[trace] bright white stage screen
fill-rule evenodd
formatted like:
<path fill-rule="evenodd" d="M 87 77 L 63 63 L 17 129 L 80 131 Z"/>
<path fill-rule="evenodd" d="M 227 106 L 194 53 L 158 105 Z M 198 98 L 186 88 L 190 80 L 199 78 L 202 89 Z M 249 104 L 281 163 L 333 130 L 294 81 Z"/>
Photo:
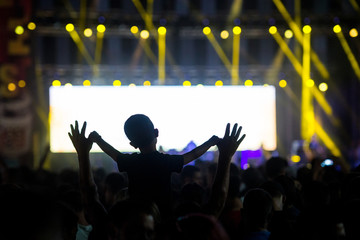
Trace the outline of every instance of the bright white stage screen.
<path fill-rule="evenodd" d="M 70 124 L 78 120 L 81 127 L 83 121 L 87 121 L 87 135 L 95 129 L 102 137 L 106 141 L 120 151 L 128 152 L 137 151 L 129 143 L 123 129 L 124 123 L 129 116 L 139 113 L 145 114 L 153 121 L 154 125 L 159 131 L 158 146 L 162 146 L 165 151 L 172 149 L 179 151 L 183 150 L 191 140 L 198 146 L 214 134 L 220 137 L 224 134 L 226 123 L 238 123 L 243 126 L 243 131 L 247 136 L 238 150 L 258 150 L 262 145 L 265 150 L 276 150 L 276 129 L 275 88 L 271 86 L 264 87 L 260 86 L 247 87 L 243 86 L 224 86 L 220 87 L 210 86 L 194 87 L 172 86 L 141 86 L 131 87 L 95 86 L 87 87 L 77 86 L 65 87 L 50 87 L 50 110 L 51 152 L 74 152 L 74 148 L 68 136 L 70 129 Z M 95 143 L 91 151 L 101 151 Z"/>

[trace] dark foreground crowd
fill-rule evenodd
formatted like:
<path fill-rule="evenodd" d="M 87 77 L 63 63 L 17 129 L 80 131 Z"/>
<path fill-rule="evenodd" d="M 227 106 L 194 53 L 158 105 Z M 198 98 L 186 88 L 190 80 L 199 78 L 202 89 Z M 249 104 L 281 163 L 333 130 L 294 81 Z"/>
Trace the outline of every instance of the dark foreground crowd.
<path fill-rule="evenodd" d="M 69 136 L 78 154 L 79 171 L 65 170 L 58 174 L 41 169 L 33 170 L 25 167 L 15 168 L 8 168 L 0 161 L 0 240 L 17 239 L 106 239 L 180 239 L 222 239 L 257 240 L 274 239 L 337 240 L 360 239 L 360 169 L 349 169 L 345 161 L 334 158 L 334 165 L 328 166 L 321 165 L 324 159 L 314 157 L 307 165 L 297 167 L 295 175 L 288 175 L 288 161 L 280 157 L 272 157 L 259 167 L 250 167 L 244 170 L 231 163 L 231 159 L 240 143 L 247 140 L 240 127 L 227 125 L 224 136 L 220 138 L 213 136 L 207 141 L 193 150 L 182 155 L 168 155 L 156 151 L 156 142 L 158 131 L 147 117 L 139 114 L 131 116 L 127 121 L 124 128 L 131 145 L 138 149 L 140 153 L 126 154 L 119 152 L 103 140 L 97 132 L 93 132 L 86 138 L 86 123 L 80 128 L 77 122 L 71 126 Z M 107 174 L 101 169 L 92 169 L 90 163 L 90 149 L 95 142 L 103 151 L 116 161 L 119 171 Z M 198 158 L 214 145 L 218 146 L 219 156 L 213 163 L 196 161 L 194 165 L 187 164 Z"/>

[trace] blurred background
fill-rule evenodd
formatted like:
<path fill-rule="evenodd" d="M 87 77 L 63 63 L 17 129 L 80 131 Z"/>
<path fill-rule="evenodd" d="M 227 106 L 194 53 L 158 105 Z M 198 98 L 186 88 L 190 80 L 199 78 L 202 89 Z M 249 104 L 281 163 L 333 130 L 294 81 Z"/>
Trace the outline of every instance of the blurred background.
<path fill-rule="evenodd" d="M 70 86 L 156 86 L 160 85 L 197 86 L 215 86 L 240 85 L 249 87 L 270 85 L 276 87 L 276 117 L 277 149 L 267 154 L 284 156 L 294 163 L 306 163 L 309 154 L 329 155 L 346 159 L 354 167 L 360 163 L 360 74 L 359 59 L 360 43 L 358 35 L 360 24 L 360 2 L 356 0 L 203 0 L 20 0 L 0 0 L 0 152 L 2 160 L 9 166 L 26 165 L 35 168 L 40 166 L 55 171 L 77 164 L 72 153 L 49 153 L 50 136 L 49 113 L 49 87 Z M 98 152 L 94 157 L 95 164 L 113 166 Z M 266 153 L 244 152 L 242 156 L 264 157 Z"/>

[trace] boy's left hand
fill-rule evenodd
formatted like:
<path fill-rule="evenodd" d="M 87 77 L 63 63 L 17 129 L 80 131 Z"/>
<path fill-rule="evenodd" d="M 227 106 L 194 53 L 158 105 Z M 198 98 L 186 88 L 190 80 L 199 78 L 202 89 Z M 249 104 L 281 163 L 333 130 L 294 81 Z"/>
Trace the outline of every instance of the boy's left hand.
<path fill-rule="evenodd" d="M 84 153 L 88 153 L 91 150 L 93 142 L 89 140 L 89 139 L 85 137 L 85 132 L 87 123 L 85 121 L 82 127 L 81 132 L 79 131 L 78 122 L 79 121 L 75 121 L 75 129 L 74 126 L 72 124 L 70 125 L 71 129 L 71 133 L 69 132 L 68 134 L 78 154 Z"/>

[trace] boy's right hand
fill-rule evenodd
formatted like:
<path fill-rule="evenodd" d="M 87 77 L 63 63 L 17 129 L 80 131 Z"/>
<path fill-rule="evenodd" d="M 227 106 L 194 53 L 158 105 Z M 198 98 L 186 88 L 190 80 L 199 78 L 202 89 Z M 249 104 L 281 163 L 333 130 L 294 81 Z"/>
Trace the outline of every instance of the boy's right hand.
<path fill-rule="evenodd" d="M 90 133 L 88 137 L 90 141 L 97 143 L 101 138 L 101 136 L 95 131 L 94 131 Z"/>

